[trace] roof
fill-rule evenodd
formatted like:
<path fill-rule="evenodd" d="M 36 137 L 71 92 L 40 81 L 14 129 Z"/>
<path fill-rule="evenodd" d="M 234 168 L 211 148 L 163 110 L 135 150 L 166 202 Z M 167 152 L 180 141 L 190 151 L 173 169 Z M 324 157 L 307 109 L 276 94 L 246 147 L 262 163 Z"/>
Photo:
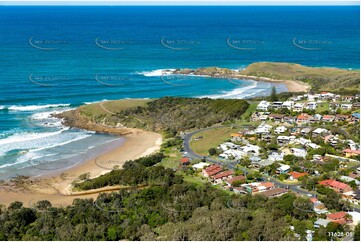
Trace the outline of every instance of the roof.
<path fill-rule="evenodd" d="M 321 225 L 325 227 L 326 227 L 329 222 L 330 224 L 330 221 L 325 219 L 320 218 L 320 220 L 319 218 L 316 222 L 315 220 L 315 224 Z"/>
<path fill-rule="evenodd" d="M 219 179 L 225 177 L 226 177 L 233 174 L 235 172 L 232 170 L 228 170 L 223 172 L 222 172 L 218 174 L 213 177 L 215 179 Z"/>
<path fill-rule="evenodd" d="M 339 212 L 337 212 L 332 214 L 328 214 L 327 217 L 327 219 L 332 220 L 338 220 L 344 218 L 347 213 L 343 211 Z"/>
<path fill-rule="evenodd" d="M 342 151 L 346 153 L 360 154 L 360 150 L 356 150 L 346 149 Z"/>
<path fill-rule="evenodd" d="M 330 179 L 328 180 L 321 181 L 318 183 L 325 186 L 329 186 L 334 187 L 340 189 L 344 189 L 348 186 L 350 185 L 340 182 L 339 182 L 335 180 Z"/>
<path fill-rule="evenodd" d="M 243 135 L 241 134 L 237 133 L 233 133 L 232 132 L 231 137 L 240 137 Z"/>
<path fill-rule="evenodd" d="M 308 120 L 309 117 L 308 116 L 300 115 L 296 117 L 298 118 L 296 119 L 303 120 Z"/>
<path fill-rule="evenodd" d="M 245 180 L 245 176 L 241 175 L 237 176 L 236 176 L 227 180 L 228 183 L 231 184 L 236 181 L 238 181 Z"/>
<path fill-rule="evenodd" d="M 308 173 L 306 172 L 301 173 L 297 172 L 289 172 L 289 173 L 293 178 L 297 179 L 304 176 L 308 175 Z"/>
<path fill-rule="evenodd" d="M 313 197 L 311 199 L 310 197 L 310 201 L 313 203 L 316 203 L 318 201 L 317 198 Z"/>
<path fill-rule="evenodd" d="M 190 159 L 187 157 L 183 157 L 181 160 L 182 163 L 186 163 L 190 162 Z"/>
<path fill-rule="evenodd" d="M 280 114 L 271 114 L 270 113 L 269 118 L 273 118 L 271 117 L 276 118 L 282 118 L 286 115 Z"/>
<path fill-rule="evenodd" d="M 325 115 L 324 114 L 323 119 L 330 119 L 335 117 L 332 115 Z"/>
<path fill-rule="evenodd" d="M 222 169 L 221 167 L 218 168 L 214 169 L 210 171 L 206 171 L 209 176 L 211 176 L 215 175 L 223 170 Z"/>
<path fill-rule="evenodd" d="M 221 168 L 220 165 L 216 164 L 214 164 L 206 168 L 205 169 L 206 172 L 209 172 L 218 168 Z"/>
<path fill-rule="evenodd" d="M 360 113 L 355 113 L 353 114 L 352 115 L 352 116 L 358 118 L 359 120 L 360 116 Z"/>
<path fill-rule="evenodd" d="M 274 183 L 270 182 L 261 182 L 261 184 L 259 185 L 266 187 L 266 188 L 270 188 L 275 186 Z"/>
<path fill-rule="evenodd" d="M 280 195 L 284 193 L 288 192 L 288 190 L 284 188 L 274 188 L 274 189 L 263 191 L 265 192 L 259 193 L 262 194 L 269 197 L 269 196 L 273 196 Z"/>

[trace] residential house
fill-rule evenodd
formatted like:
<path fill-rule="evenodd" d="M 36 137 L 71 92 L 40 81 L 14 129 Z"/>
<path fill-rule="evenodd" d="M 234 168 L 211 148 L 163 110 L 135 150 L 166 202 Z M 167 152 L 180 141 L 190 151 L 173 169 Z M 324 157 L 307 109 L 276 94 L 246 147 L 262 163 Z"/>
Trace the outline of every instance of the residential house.
<path fill-rule="evenodd" d="M 352 118 L 351 117 L 350 115 L 338 114 L 337 114 L 335 118 L 335 121 L 348 121 Z"/>
<path fill-rule="evenodd" d="M 209 166 L 210 164 L 211 163 L 202 162 L 192 165 L 193 168 L 199 170 L 205 169 L 204 168 Z"/>
<path fill-rule="evenodd" d="M 309 174 L 306 172 L 301 173 L 299 172 L 291 171 L 293 172 L 289 172 L 290 177 L 288 178 L 291 180 L 297 180 L 301 177 L 303 177 Z"/>
<path fill-rule="evenodd" d="M 293 104 L 294 106 L 294 101 L 285 101 L 287 102 L 283 102 L 282 107 L 283 108 L 287 108 L 288 110 L 292 110 Z"/>
<path fill-rule="evenodd" d="M 290 169 L 290 166 L 288 165 L 281 165 L 279 168 L 278 167 L 276 172 L 279 174 L 288 173 Z"/>
<path fill-rule="evenodd" d="M 239 142 L 243 140 L 243 135 L 239 133 L 231 133 L 230 137 L 232 142 Z"/>
<path fill-rule="evenodd" d="M 311 110 L 315 110 L 317 107 L 317 103 L 315 102 L 308 102 L 307 104 L 306 102 L 305 108 Z"/>
<path fill-rule="evenodd" d="M 283 126 L 279 126 L 278 128 L 277 126 L 274 132 L 276 134 L 281 134 L 285 132 L 286 130 L 287 132 L 287 128 Z"/>
<path fill-rule="evenodd" d="M 278 136 L 277 139 L 277 143 L 280 145 L 286 145 L 290 143 L 292 141 L 296 139 L 296 137 L 294 136 Z"/>
<path fill-rule="evenodd" d="M 261 193 L 259 194 L 267 196 L 268 197 L 277 197 L 282 195 L 288 192 L 288 190 L 284 188 L 273 188 L 275 189 L 268 190 Z"/>
<path fill-rule="evenodd" d="M 272 126 L 270 125 L 264 124 L 262 124 L 258 126 L 254 131 L 254 133 L 259 134 L 270 134 L 270 133 Z"/>
<path fill-rule="evenodd" d="M 317 228 L 321 227 L 321 226 L 326 228 L 328 224 L 328 223 L 332 222 L 330 220 L 326 220 L 326 219 L 319 218 L 318 220 L 314 222 L 314 227 Z"/>
<path fill-rule="evenodd" d="M 350 116 L 352 116 L 352 121 L 360 122 L 359 121 L 360 117 L 360 113 L 354 113 Z"/>
<path fill-rule="evenodd" d="M 311 132 L 311 128 L 307 127 L 302 129 L 301 129 L 300 133 L 303 135 L 307 135 Z"/>
<path fill-rule="evenodd" d="M 275 161 L 282 161 L 284 157 L 284 152 L 279 152 L 281 153 L 275 152 L 270 152 L 268 155 L 268 160 Z"/>
<path fill-rule="evenodd" d="M 268 102 L 264 100 L 260 102 L 257 106 L 257 110 L 267 111 L 271 106 L 272 105 Z"/>
<path fill-rule="evenodd" d="M 327 129 L 321 128 L 317 128 L 311 132 L 315 135 L 321 135 L 322 133 L 326 133 L 329 131 Z"/>
<path fill-rule="evenodd" d="M 346 110 L 351 110 L 353 106 L 352 105 L 351 103 L 343 103 L 342 105 L 341 103 L 341 107 L 340 105 L 341 109 Z"/>
<path fill-rule="evenodd" d="M 282 108 L 282 106 L 283 102 L 275 101 L 277 102 L 273 102 L 272 107 L 273 108 L 277 110 L 281 108 Z"/>
<path fill-rule="evenodd" d="M 214 176 L 211 177 L 214 182 L 217 183 L 221 183 L 222 181 L 233 177 L 234 171 L 232 170 L 226 170 L 228 171 L 224 171 L 214 175 Z"/>
<path fill-rule="evenodd" d="M 271 182 L 252 182 L 254 183 L 250 183 L 241 185 L 243 187 L 244 187 L 247 192 L 253 194 L 266 191 L 269 190 L 271 190 L 275 188 L 275 185 Z"/>
<path fill-rule="evenodd" d="M 284 119 L 284 122 L 291 124 L 292 124 L 296 121 L 295 117 L 291 116 L 284 116 L 283 121 Z"/>
<path fill-rule="evenodd" d="M 327 215 L 327 220 L 330 220 L 328 221 L 336 223 L 341 224 L 346 224 L 347 222 L 346 217 L 347 213 L 343 211 L 340 212 L 332 213 L 331 213 Z"/>
<path fill-rule="evenodd" d="M 317 199 L 317 198 L 314 197 L 309 200 L 312 202 L 313 206 L 313 210 L 318 214 L 324 214 L 328 213 L 328 211 L 324 204 Z"/>
<path fill-rule="evenodd" d="M 302 103 L 297 103 L 293 106 L 293 110 L 291 111 L 296 112 L 302 112 L 304 108 L 304 104 Z"/>
<path fill-rule="evenodd" d="M 307 154 L 307 151 L 305 149 L 301 148 L 291 148 L 290 150 L 292 154 L 296 156 L 296 157 L 300 157 L 305 158 Z"/>
<path fill-rule="evenodd" d="M 336 192 L 341 193 L 352 191 L 352 187 L 347 184 L 340 182 L 339 182 L 335 180 L 330 179 L 328 180 L 320 181 L 319 184 L 320 184 L 327 187 L 331 188 L 336 191 Z"/>
<path fill-rule="evenodd" d="M 308 123 L 308 122 L 311 117 L 310 115 L 303 113 L 299 115 L 298 114 L 296 122 L 299 124 L 303 124 Z"/>
<path fill-rule="evenodd" d="M 283 119 L 285 115 L 281 114 L 270 114 L 268 117 L 269 119 L 275 122 L 283 122 Z"/>
<path fill-rule="evenodd" d="M 353 96 L 342 96 L 341 100 L 345 102 L 350 102 L 354 100 L 356 98 Z"/>
<path fill-rule="evenodd" d="M 234 186 L 232 184 L 235 182 L 242 181 L 240 182 L 244 181 L 244 182 L 246 181 L 246 177 L 242 175 L 238 175 L 240 176 L 237 176 L 230 178 L 226 180 L 226 184 L 230 187 Z"/>
<path fill-rule="evenodd" d="M 208 177 L 212 176 L 222 171 L 223 170 L 221 166 L 217 164 L 213 164 L 215 165 L 212 165 L 202 170 L 202 172 L 203 176 Z"/>
<path fill-rule="evenodd" d="M 190 159 L 191 158 L 186 157 L 182 157 L 180 162 L 182 166 L 186 166 L 191 164 Z"/>
<path fill-rule="evenodd" d="M 356 150 L 347 149 L 343 150 L 343 154 L 348 158 L 349 157 L 360 155 L 360 150 Z"/>
<path fill-rule="evenodd" d="M 335 116 L 333 115 L 325 115 L 322 117 L 322 121 L 327 122 L 333 122 L 335 120 Z"/>

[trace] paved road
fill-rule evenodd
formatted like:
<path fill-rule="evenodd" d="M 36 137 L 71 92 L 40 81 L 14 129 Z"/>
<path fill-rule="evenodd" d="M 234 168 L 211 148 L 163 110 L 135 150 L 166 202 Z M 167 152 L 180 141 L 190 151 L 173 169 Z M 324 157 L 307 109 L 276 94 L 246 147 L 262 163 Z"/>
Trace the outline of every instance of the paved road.
<path fill-rule="evenodd" d="M 229 161 L 225 162 L 221 162 L 212 158 L 208 157 L 205 157 L 196 153 L 191 149 L 190 144 L 191 138 L 196 134 L 203 131 L 208 130 L 225 127 L 229 127 L 248 128 L 252 126 L 229 125 L 221 125 L 223 126 L 218 126 L 210 127 L 190 132 L 185 134 L 183 138 L 184 140 L 184 149 L 187 153 L 187 156 L 194 159 L 194 158 L 199 159 L 205 158 L 207 162 L 208 162 L 225 166 L 229 169 L 234 169 L 238 163 L 239 162 L 233 162 Z M 282 183 L 278 180 L 274 178 L 264 175 L 262 175 L 265 180 L 269 180 L 273 182 L 277 186 L 289 189 L 297 193 L 304 195 L 311 194 L 316 195 L 316 193 L 300 188 L 299 185 L 289 185 Z M 354 211 L 360 212 L 360 208 L 355 208 Z"/>

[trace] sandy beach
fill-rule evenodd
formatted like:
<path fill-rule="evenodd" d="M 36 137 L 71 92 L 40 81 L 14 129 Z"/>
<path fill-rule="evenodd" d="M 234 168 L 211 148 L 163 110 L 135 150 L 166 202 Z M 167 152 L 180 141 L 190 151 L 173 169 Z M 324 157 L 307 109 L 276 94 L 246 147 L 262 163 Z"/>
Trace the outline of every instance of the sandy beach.
<path fill-rule="evenodd" d="M 95 158 L 79 164 L 69 169 L 47 177 L 30 178 L 25 182 L 20 185 L 8 184 L 1 184 L 0 189 L 0 204 L 7 206 L 14 201 L 21 201 L 27 207 L 32 207 L 35 202 L 42 200 L 48 200 L 55 206 L 64 206 L 72 204 L 74 198 L 96 198 L 100 192 L 106 191 L 106 189 L 92 193 L 87 192 L 81 193 L 72 191 L 72 182 L 77 179 L 81 174 L 90 173 L 90 179 L 110 171 L 115 165 L 121 167 L 127 161 L 151 154 L 159 150 L 162 142 L 162 137 L 160 134 L 133 129 L 129 129 L 129 133 L 123 137 L 126 139 L 123 144 L 118 147 Z"/>

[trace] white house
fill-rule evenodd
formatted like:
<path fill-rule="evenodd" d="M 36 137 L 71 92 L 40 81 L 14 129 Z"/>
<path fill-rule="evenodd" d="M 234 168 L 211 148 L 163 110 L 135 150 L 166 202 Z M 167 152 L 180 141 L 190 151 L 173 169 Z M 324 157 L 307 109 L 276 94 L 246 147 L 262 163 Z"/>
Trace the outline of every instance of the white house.
<path fill-rule="evenodd" d="M 306 104 L 305 108 L 311 110 L 315 110 L 317 107 L 317 103 L 315 102 L 310 102 L 306 103 Z"/>
<path fill-rule="evenodd" d="M 304 108 L 304 104 L 302 103 L 296 103 L 293 107 L 293 111 L 296 112 L 302 112 Z"/>
<path fill-rule="evenodd" d="M 282 165 L 278 168 L 277 169 L 278 173 L 282 174 L 283 173 L 288 173 L 290 169 L 290 166 L 288 165 Z"/>
<path fill-rule="evenodd" d="M 264 100 L 260 102 L 257 106 L 257 110 L 267 111 L 270 107 L 271 105 L 270 103 Z"/>
<path fill-rule="evenodd" d="M 329 131 L 327 129 L 321 128 L 316 128 L 315 131 L 314 129 L 312 133 L 316 135 L 319 135 L 323 133 L 327 133 Z"/>
<path fill-rule="evenodd" d="M 352 104 L 346 103 L 342 104 L 341 105 L 341 109 L 347 110 L 351 110 L 352 108 Z"/>
<path fill-rule="evenodd" d="M 301 148 L 291 148 L 290 151 L 291 149 L 291 153 L 297 157 L 300 157 L 305 158 L 307 154 L 307 151 L 305 149 Z"/>
<path fill-rule="evenodd" d="M 274 132 L 276 134 L 280 134 L 285 132 L 286 130 L 287 132 L 287 128 L 283 126 L 279 126 L 281 127 L 277 127 Z"/>
<path fill-rule="evenodd" d="M 291 110 L 294 104 L 294 101 L 286 101 L 282 104 L 282 108 L 286 108 L 290 110 Z"/>
<path fill-rule="evenodd" d="M 271 125 L 263 124 L 259 125 L 254 131 L 256 134 L 269 134 L 272 127 Z"/>

